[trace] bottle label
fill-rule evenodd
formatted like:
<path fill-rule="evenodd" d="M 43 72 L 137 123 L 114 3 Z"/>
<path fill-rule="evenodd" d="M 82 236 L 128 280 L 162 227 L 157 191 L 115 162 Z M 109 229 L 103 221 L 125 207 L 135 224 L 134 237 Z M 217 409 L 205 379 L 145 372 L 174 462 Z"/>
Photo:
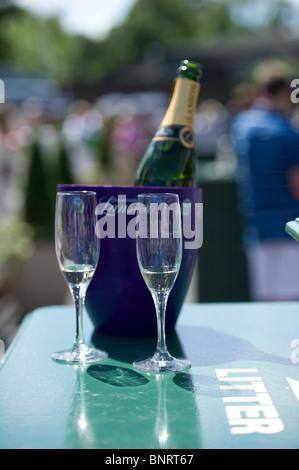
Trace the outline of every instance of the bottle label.
<path fill-rule="evenodd" d="M 155 141 L 180 141 L 185 147 L 190 148 L 194 148 L 194 133 L 192 128 L 187 126 L 173 126 L 169 127 L 160 127 L 157 131 L 153 139 Z"/>
<path fill-rule="evenodd" d="M 185 126 L 193 129 L 194 125 L 194 119 L 198 96 L 199 94 L 200 84 L 192 80 L 184 78 L 177 78 L 175 84 L 171 101 L 167 111 L 161 123 L 161 127 L 167 127 L 177 125 Z"/>
<path fill-rule="evenodd" d="M 153 140 L 157 141 L 174 140 L 180 141 L 186 148 L 194 148 L 194 134 L 193 130 L 195 113 L 200 86 L 198 82 L 184 78 L 177 78 L 175 84 L 171 101 L 160 127 L 156 133 Z"/>

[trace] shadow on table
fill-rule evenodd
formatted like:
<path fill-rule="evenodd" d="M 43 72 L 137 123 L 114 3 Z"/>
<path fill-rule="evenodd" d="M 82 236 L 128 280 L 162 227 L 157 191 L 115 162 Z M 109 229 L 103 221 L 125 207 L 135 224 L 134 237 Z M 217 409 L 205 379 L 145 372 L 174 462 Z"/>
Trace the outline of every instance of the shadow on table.
<path fill-rule="evenodd" d="M 290 366 L 295 365 L 290 359 L 262 351 L 247 341 L 238 337 L 222 333 L 210 328 L 200 327 L 179 326 L 178 330 L 167 333 L 167 343 L 170 353 L 176 357 L 186 357 L 190 360 L 193 367 L 219 366 L 225 363 L 231 363 L 235 361 L 252 361 L 254 367 L 256 362 L 266 362 Z M 145 385 L 149 381 L 146 376 L 132 370 L 131 366 L 134 360 L 154 355 L 157 340 L 156 336 L 128 337 L 113 336 L 100 334 L 95 332 L 92 337 L 92 342 L 94 346 L 109 352 L 109 357 L 120 362 L 130 365 L 130 368 L 119 366 L 112 366 L 103 364 L 89 367 L 88 374 L 97 379 L 108 384 L 121 387 L 138 386 Z M 225 396 L 228 392 L 221 390 L 217 378 L 192 373 L 192 368 L 191 373 L 187 371 L 174 374 L 173 383 L 185 390 L 213 397 Z M 238 390 L 234 392 L 238 394 Z"/>
<path fill-rule="evenodd" d="M 167 334 L 167 345 L 170 353 L 177 357 L 187 357 L 191 362 L 193 366 L 210 366 L 242 360 L 268 362 L 286 365 L 294 365 L 291 359 L 272 354 L 257 348 L 249 342 L 241 338 L 219 332 L 211 328 L 201 327 L 179 326 L 178 331 L 175 330 Z M 118 361 L 131 364 L 137 359 L 152 356 L 155 352 L 157 336 L 126 337 L 105 335 L 95 332 L 92 337 L 92 343 L 95 347 L 109 351 L 109 357 Z"/>
<path fill-rule="evenodd" d="M 131 366 L 134 360 L 151 356 L 155 353 L 157 338 L 156 336 L 128 337 L 113 336 L 100 334 L 95 332 L 92 337 L 92 343 L 94 347 L 105 350 L 109 352 L 109 358 L 113 359 Z M 146 384 L 150 381 L 146 376 L 130 368 L 120 366 L 108 365 L 104 363 L 98 364 L 88 367 L 87 373 L 94 378 L 107 384 L 119 387 L 132 387 L 141 386 Z M 175 330 L 167 334 L 167 343 L 170 353 L 177 357 L 184 357 L 185 355 L 180 340 Z"/>
<path fill-rule="evenodd" d="M 109 357 L 120 362 L 131 364 L 138 359 L 152 356 L 155 352 L 157 340 L 157 336 L 149 336 L 131 337 L 106 335 L 95 332 L 92 337 L 91 341 L 94 347 L 108 351 Z M 170 353 L 177 357 L 184 357 L 185 355 L 182 343 L 176 331 L 175 330 L 167 334 L 167 345 Z"/>
<path fill-rule="evenodd" d="M 179 337 L 183 347 L 186 351 L 186 353 L 194 366 L 207 366 L 220 365 L 224 363 L 231 363 L 235 361 L 243 361 L 262 362 L 273 363 L 290 366 L 294 365 L 289 357 L 288 358 L 269 353 L 256 347 L 248 341 L 233 335 L 225 334 L 210 328 L 204 327 L 200 327 L 196 328 L 187 326 L 181 326 L 179 331 L 180 335 Z M 265 347 L 267 347 L 266 334 L 265 335 Z"/>

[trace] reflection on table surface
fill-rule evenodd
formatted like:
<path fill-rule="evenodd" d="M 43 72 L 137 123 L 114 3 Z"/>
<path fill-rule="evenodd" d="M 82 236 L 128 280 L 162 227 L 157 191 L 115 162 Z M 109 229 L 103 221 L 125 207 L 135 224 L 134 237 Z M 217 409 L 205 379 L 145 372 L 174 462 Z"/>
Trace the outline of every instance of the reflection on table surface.
<path fill-rule="evenodd" d="M 109 358 L 104 362 L 83 367 L 56 364 L 51 359 L 51 352 L 73 339 L 73 309 L 69 307 L 48 307 L 37 310 L 27 318 L 7 353 L 1 372 L 0 391 L 2 398 L 0 406 L 1 419 L 0 447 L 23 447 L 131 449 L 266 448 L 299 448 L 297 428 L 299 413 L 299 402 L 293 384 L 299 382 L 298 368 L 293 346 L 299 329 L 298 302 L 267 304 L 201 304 L 185 306 L 174 331 L 167 334 L 168 350 L 178 357 L 186 357 L 191 360 L 192 369 L 180 373 L 148 374 L 133 370 L 133 360 L 152 354 L 156 345 L 156 336 L 124 337 L 106 335 L 95 332 L 87 317 L 85 323 L 86 336 L 91 344 L 109 352 Z"/>

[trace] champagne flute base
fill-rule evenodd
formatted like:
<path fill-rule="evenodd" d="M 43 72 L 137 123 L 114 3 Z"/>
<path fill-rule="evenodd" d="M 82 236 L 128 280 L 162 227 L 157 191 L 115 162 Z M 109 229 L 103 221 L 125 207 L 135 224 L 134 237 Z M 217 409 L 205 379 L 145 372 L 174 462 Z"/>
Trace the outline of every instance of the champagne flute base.
<path fill-rule="evenodd" d="M 191 364 L 189 360 L 185 359 L 179 359 L 169 356 L 169 359 L 157 359 L 154 357 L 143 359 L 138 360 L 133 363 L 133 367 L 139 371 L 160 373 L 161 372 L 177 372 L 185 370 L 190 368 Z"/>
<path fill-rule="evenodd" d="M 52 355 L 52 359 L 56 362 L 67 364 L 89 364 L 104 361 L 108 356 L 107 352 L 85 346 L 86 347 L 80 348 L 74 347 L 70 350 L 60 351 Z"/>

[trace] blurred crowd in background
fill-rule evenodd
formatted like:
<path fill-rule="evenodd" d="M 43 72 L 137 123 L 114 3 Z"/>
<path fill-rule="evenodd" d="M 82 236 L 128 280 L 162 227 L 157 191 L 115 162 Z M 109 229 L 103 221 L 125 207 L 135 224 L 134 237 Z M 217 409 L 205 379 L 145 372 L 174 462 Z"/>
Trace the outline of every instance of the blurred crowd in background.
<path fill-rule="evenodd" d="M 5 337 L 4 327 L 7 319 L 17 312 L 17 322 L 24 313 L 41 304 L 61 303 L 66 286 L 57 268 L 53 246 L 53 227 L 56 184 L 132 185 L 139 162 L 149 142 L 161 121 L 169 102 L 171 90 L 165 91 L 165 81 L 162 75 L 167 67 L 187 57 L 180 55 L 190 50 L 200 57 L 200 46 L 207 65 L 195 120 L 196 150 L 198 157 L 200 186 L 210 182 L 232 182 L 232 197 L 226 205 L 232 213 L 235 203 L 235 187 L 237 171 L 237 160 L 231 134 L 231 122 L 238 113 L 249 108 L 254 100 L 260 73 L 271 71 L 268 62 L 258 68 L 254 78 L 253 65 L 261 63 L 260 47 L 276 66 L 289 68 L 289 77 L 295 78 L 299 69 L 296 57 L 286 56 L 286 61 L 278 54 L 273 54 L 273 41 L 264 38 L 256 49 L 256 38 L 264 32 L 275 31 L 274 38 L 297 34 L 292 19 L 298 10 L 289 2 L 267 1 L 242 2 L 238 0 L 219 0 L 212 2 L 137 0 L 130 13 L 121 26 L 114 28 L 104 41 L 97 42 L 80 36 L 71 38 L 63 33 L 57 19 L 43 20 L 15 7 L 7 0 L 0 9 L 0 44 L 12 47 L 2 47 L 0 57 L 0 79 L 5 68 L 1 66 L 12 58 L 18 64 L 36 72 L 41 66 L 43 76 L 60 81 L 61 99 L 59 106 L 55 107 L 54 100 L 43 100 L 37 93 L 22 99 L 7 99 L 0 107 L 0 337 Z M 230 235 L 240 229 L 237 221 L 237 227 L 227 224 L 225 237 L 204 238 L 201 269 L 211 292 L 205 297 L 208 301 L 240 300 L 235 282 L 243 276 L 239 264 L 227 277 L 220 269 L 240 254 L 241 245 L 235 248 L 237 255 L 221 260 L 216 254 L 219 243 L 223 243 L 222 255 L 234 238 Z M 20 263 L 30 261 L 39 243 L 50 244 L 50 259 L 43 253 L 41 260 L 20 275 Z M 224 193 L 219 188 L 216 211 L 208 209 L 208 215 L 214 220 L 205 223 L 213 232 L 223 213 Z M 93 91 L 94 98 L 90 99 L 77 92 L 71 94 L 73 76 Z M 246 44 L 253 44 L 253 48 L 248 47 L 246 67 L 243 61 L 243 51 L 234 35 L 239 33 L 251 35 Z M 107 81 L 117 76 L 119 85 L 111 86 L 109 91 L 100 92 L 102 77 Z M 252 11 L 262 3 L 266 7 L 259 21 L 253 20 Z M 137 85 L 140 76 L 143 84 L 128 92 L 123 90 L 133 76 Z M 295 106 L 291 120 L 299 129 L 299 114 Z M 64 65 L 69 67 L 68 75 L 58 76 Z M 37 287 L 35 279 L 41 280 L 44 275 L 44 288 Z M 228 278 L 231 285 L 230 297 L 225 297 Z M 27 298 L 22 294 L 13 292 L 22 285 Z M 218 298 L 216 284 L 225 286 Z M 17 34 L 19 30 L 28 35 L 27 41 Z M 57 38 L 53 47 L 48 47 L 49 39 Z M 210 193 L 216 189 L 206 190 L 208 208 Z M 218 46 L 213 49 L 213 38 L 217 38 Z M 205 44 L 212 49 L 210 55 L 204 48 Z M 221 87 L 231 88 L 221 95 Z M 159 88 L 160 73 L 164 84 Z M 50 76 L 53 70 L 58 72 L 56 77 Z M 34 295 L 39 293 L 40 297 L 33 302 Z M 213 54 L 220 59 L 218 64 Z M 141 70 L 140 75 L 132 71 Z M 11 337 L 10 329 L 6 338 Z M 162 6 L 165 14 L 160 14 Z"/>
<path fill-rule="evenodd" d="M 30 166 L 36 146 L 39 148 L 41 164 L 50 186 L 60 183 L 129 185 L 133 184 L 137 166 L 149 142 L 160 123 L 169 101 L 169 95 L 165 93 L 146 92 L 129 95 L 113 94 L 104 96 L 93 103 L 80 99 L 72 101 L 66 107 L 65 115 L 61 116 L 47 110 L 43 102 L 34 98 L 24 101 L 20 106 L 10 103 L 2 105 L 0 112 L 0 216 L 16 214 L 23 210 L 25 202 L 24 194 L 28 181 Z M 229 134 L 230 110 L 216 100 L 206 100 L 199 103 L 196 123 L 197 149 L 199 156 L 206 160 L 217 158 L 223 158 L 233 163 L 233 154 Z"/>
<path fill-rule="evenodd" d="M 161 93 L 144 93 L 130 96 L 108 95 L 93 103 L 78 99 L 69 103 L 64 116 L 53 116 L 38 99 L 28 99 L 19 106 L 12 104 L 3 105 L 0 113 L 1 163 L 0 169 L 1 189 L 0 211 L 2 215 L 17 211 L 24 202 L 22 197 L 32 154 L 33 144 L 39 144 L 43 167 L 51 172 L 58 163 L 60 151 L 65 151 L 68 173 L 57 178 L 56 183 L 100 184 L 129 185 L 133 184 L 136 169 L 146 147 L 160 123 L 168 103 L 169 95 Z M 216 100 L 206 100 L 199 105 L 196 120 L 196 129 L 198 152 L 206 158 L 214 156 L 217 149 L 223 152 L 231 151 L 228 134 L 230 117 L 229 110 Z"/>
<path fill-rule="evenodd" d="M 7 232 L 7 244 L 2 243 L 0 252 L 1 270 L 5 269 L 7 259 L 14 255 L 24 254 L 22 239 L 26 240 L 26 234 L 36 235 L 30 229 L 30 224 L 37 227 L 37 236 L 47 239 L 52 237 L 51 228 L 45 233 L 38 233 L 38 220 L 30 220 L 31 212 L 39 212 L 33 208 L 28 208 L 26 204 L 36 203 L 37 207 L 44 207 L 44 212 L 49 208 L 46 219 L 53 215 L 53 206 L 55 201 L 56 185 L 60 183 L 70 184 L 129 185 L 133 184 L 137 167 L 150 140 L 159 125 L 169 103 L 171 89 L 169 93 L 160 92 L 118 93 L 107 94 L 92 101 L 81 99 L 66 99 L 64 111 L 48 109 L 46 103 L 36 97 L 28 98 L 21 103 L 7 102 L 0 107 L 0 207 L 2 242 Z M 216 99 L 199 99 L 195 121 L 196 149 L 200 170 L 200 177 L 214 180 L 234 177 L 237 163 L 230 131 L 231 121 L 239 112 L 249 108 L 254 97 L 255 88 L 247 82 L 238 84 L 232 88 L 228 102 L 224 104 Z M 294 108 L 294 125 L 298 120 L 296 108 Z M 15 227 L 15 239 L 12 232 Z M 44 204 L 39 200 L 39 193 Z"/>
<path fill-rule="evenodd" d="M 24 196 L 30 175 L 30 168 L 37 146 L 39 154 L 41 177 L 46 177 L 49 191 L 52 197 L 58 183 L 132 185 L 137 167 L 144 152 L 160 123 L 170 100 L 170 92 L 111 93 L 92 101 L 82 99 L 66 100 L 65 109 L 49 110 L 46 103 L 35 97 L 29 98 L 20 103 L 8 102 L 0 106 L 0 215 L 3 217 L 22 212 L 25 202 Z M 195 120 L 196 150 L 200 165 L 210 162 L 219 164 L 211 166 L 211 174 L 208 166 L 203 170 L 205 175 L 215 178 L 219 177 L 217 169 L 230 176 L 234 173 L 236 166 L 236 158 L 230 133 L 231 122 L 238 112 L 250 108 L 255 92 L 254 86 L 247 83 L 240 83 L 233 87 L 228 102 L 224 104 L 216 99 L 200 99 Z M 293 121 L 295 126 L 299 120 L 297 109 L 294 107 Z"/>

